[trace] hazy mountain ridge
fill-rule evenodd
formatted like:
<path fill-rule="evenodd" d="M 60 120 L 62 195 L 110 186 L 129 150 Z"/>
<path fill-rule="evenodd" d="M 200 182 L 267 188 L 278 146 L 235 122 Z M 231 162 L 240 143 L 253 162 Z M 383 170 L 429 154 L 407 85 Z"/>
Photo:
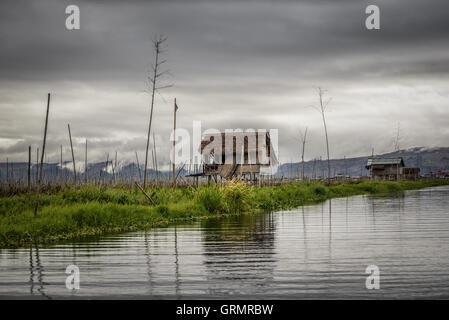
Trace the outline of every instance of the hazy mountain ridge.
<path fill-rule="evenodd" d="M 433 148 L 421 147 L 416 147 L 383 154 L 377 154 L 373 155 L 380 158 L 384 157 L 386 158 L 403 157 L 406 167 L 419 167 L 422 174 L 433 172 L 440 170 L 449 169 L 449 147 L 437 147 Z M 354 176 L 366 175 L 368 172 L 365 168 L 367 160 L 371 155 L 367 156 L 342 159 L 331 159 L 331 174 L 340 174 Z M 312 160 L 304 162 L 304 168 L 305 176 L 311 177 L 313 172 L 314 162 L 315 166 L 316 176 L 327 176 L 327 161 L 323 156 L 322 160 Z M 294 163 L 286 163 L 281 165 L 276 175 L 288 177 L 300 177 L 302 170 L 302 162 L 296 162 Z"/>
<path fill-rule="evenodd" d="M 382 154 L 375 154 L 375 157 L 383 157 L 387 158 L 398 157 L 403 157 L 406 167 L 419 167 L 422 174 L 433 172 L 440 170 L 449 169 L 449 147 L 438 147 L 432 148 L 418 147 Z M 98 179 L 100 176 L 100 170 L 103 178 L 112 178 L 114 173 L 118 178 L 138 177 L 143 175 L 143 165 L 140 166 L 140 175 L 137 165 L 133 162 L 120 164 L 117 171 L 113 172 L 110 162 L 106 171 L 106 161 L 95 163 L 89 163 L 87 172 L 89 179 Z M 367 175 L 368 171 L 365 168 L 367 160 L 372 155 L 342 159 L 331 159 L 331 175 L 340 174 L 354 176 Z M 52 179 L 62 177 L 67 180 L 71 179 L 73 170 L 71 162 L 67 161 L 63 163 L 62 171 L 59 163 L 44 163 L 43 172 L 44 179 Z M 323 177 L 327 176 L 327 162 L 323 157 L 322 160 L 309 160 L 304 163 L 306 177 L 313 177 L 313 169 L 315 165 L 316 177 Z M 275 176 L 294 177 L 301 177 L 302 163 L 299 162 L 281 164 Z M 25 162 L 18 162 L 14 163 L 9 163 L 9 177 L 13 171 L 13 180 L 25 180 L 27 175 L 27 168 L 28 164 Z M 0 164 L 0 181 L 6 181 L 6 161 Z M 78 180 L 84 181 L 84 169 L 80 170 L 79 165 L 81 166 L 85 163 L 77 163 Z M 37 166 L 34 162 L 31 172 L 32 180 L 36 180 L 37 170 Z M 158 178 L 166 178 L 170 176 L 170 171 L 159 171 Z M 157 177 L 154 169 L 148 169 L 148 175 L 150 179 Z M 179 175 L 184 175 L 188 172 L 184 170 Z"/>

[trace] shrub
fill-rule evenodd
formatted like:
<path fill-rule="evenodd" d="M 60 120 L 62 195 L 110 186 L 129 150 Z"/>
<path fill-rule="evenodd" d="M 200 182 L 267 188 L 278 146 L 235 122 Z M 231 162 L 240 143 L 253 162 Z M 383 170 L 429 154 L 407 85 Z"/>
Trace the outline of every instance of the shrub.
<path fill-rule="evenodd" d="M 168 217 L 169 213 L 169 209 L 167 205 L 161 204 L 156 207 L 156 212 L 162 216 L 164 217 Z"/>
<path fill-rule="evenodd" d="M 239 213 L 247 209 L 248 205 L 249 193 L 250 190 L 243 182 L 235 180 L 230 180 L 226 185 L 223 191 L 223 195 L 228 211 L 232 213 Z"/>
<path fill-rule="evenodd" d="M 207 211 L 211 213 L 218 213 L 224 210 L 224 207 L 222 191 L 220 187 L 213 185 L 199 188 L 197 194 L 197 201 L 204 206 Z"/>
<path fill-rule="evenodd" d="M 326 190 L 324 186 L 320 185 L 314 187 L 313 192 L 315 195 L 322 196 L 326 195 Z"/>

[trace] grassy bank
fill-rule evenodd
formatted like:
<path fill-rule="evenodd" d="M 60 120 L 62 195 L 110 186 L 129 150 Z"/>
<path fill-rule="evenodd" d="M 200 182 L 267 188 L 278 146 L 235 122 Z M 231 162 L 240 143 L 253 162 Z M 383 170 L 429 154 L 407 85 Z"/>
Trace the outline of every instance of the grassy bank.
<path fill-rule="evenodd" d="M 79 188 L 67 188 L 42 194 L 40 198 L 40 210 L 37 218 L 33 218 L 34 194 L 22 194 L 6 197 L 0 197 L 0 247 L 11 247 L 34 243 L 49 242 L 66 239 L 73 239 L 102 234 L 151 228 L 157 226 L 165 226 L 171 223 L 232 214 L 251 213 L 274 210 L 286 209 L 331 198 L 363 194 L 388 194 L 401 192 L 407 190 L 449 184 L 449 180 L 435 180 L 433 181 L 367 182 L 355 184 L 343 184 L 328 186 L 318 183 L 295 183 L 279 186 L 256 188 L 233 182 L 222 188 L 217 186 L 201 187 L 197 189 L 187 188 L 159 188 L 146 190 L 158 205 L 150 205 L 149 201 L 139 190 L 119 187 L 109 188 L 90 186 Z"/>

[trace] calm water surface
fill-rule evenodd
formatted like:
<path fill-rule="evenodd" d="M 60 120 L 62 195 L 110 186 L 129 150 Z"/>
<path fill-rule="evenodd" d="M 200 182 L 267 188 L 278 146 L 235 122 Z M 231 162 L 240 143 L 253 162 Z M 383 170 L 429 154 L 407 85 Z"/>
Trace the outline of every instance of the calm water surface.
<path fill-rule="evenodd" d="M 174 299 L 191 298 L 205 299 L 218 298 L 400 298 L 449 298 L 449 186 L 410 191 L 399 197 L 378 197 L 360 196 L 336 199 L 316 205 L 305 206 L 291 211 L 284 211 L 268 214 L 204 221 L 189 225 L 109 236 L 93 241 L 7 250 L 0 250 L 0 298 L 37 298 L 48 299 L 71 298 L 129 298 Z M 66 268 L 71 263 L 80 268 L 80 290 L 69 291 L 65 286 Z M 376 264 L 380 270 L 380 290 L 365 289 L 366 266 Z"/>

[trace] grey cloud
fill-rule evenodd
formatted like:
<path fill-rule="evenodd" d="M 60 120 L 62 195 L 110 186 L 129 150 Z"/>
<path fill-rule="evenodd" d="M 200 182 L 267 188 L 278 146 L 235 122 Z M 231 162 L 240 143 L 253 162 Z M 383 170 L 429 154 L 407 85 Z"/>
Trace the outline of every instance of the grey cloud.
<path fill-rule="evenodd" d="M 433 1 L 431 5 L 423 1 L 350 1 L 128 1 L 76 1 L 81 10 L 81 31 L 66 31 L 64 8 L 73 1 L 46 0 L 34 2 L 20 1 L 3 1 L 0 5 L 0 111 L 0 154 L 22 159 L 28 145 L 39 145 L 41 139 L 46 91 L 54 94 L 49 132 L 49 152 L 57 156 L 59 144 L 67 145 L 66 125 L 70 122 L 76 137 L 92 139 L 92 157 L 100 159 L 117 149 L 132 160 L 134 150 L 143 151 L 148 115 L 148 96 L 144 94 L 146 76 L 153 58 L 150 40 L 158 32 L 168 36 L 167 66 L 172 71 L 174 87 L 163 92 L 157 99 L 154 128 L 160 141 L 161 159 L 168 158 L 168 136 L 171 125 L 172 98 L 176 96 L 180 102 L 179 126 L 190 127 L 192 120 L 203 120 L 203 127 L 231 128 L 244 127 L 281 128 L 281 150 L 286 159 L 298 157 L 298 149 L 293 145 L 300 127 L 309 126 L 311 136 L 310 157 L 324 154 L 320 118 L 308 106 L 318 103 L 314 87 L 320 85 L 330 89 L 333 110 L 329 115 L 333 156 L 340 156 L 370 152 L 372 147 L 388 150 L 394 126 L 400 120 L 404 125 L 404 145 L 447 143 L 449 134 L 445 128 L 449 114 L 447 96 L 448 65 L 449 2 L 441 0 Z M 369 4 L 378 4 L 381 10 L 381 31 L 367 31 L 364 27 L 364 8 Z M 412 91 L 422 91 L 428 99 L 424 101 L 411 97 Z M 438 110 L 426 112 L 428 104 L 437 106 Z M 371 93 L 372 88 L 385 89 L 384 93 Z M 16 141 L 2 146 L 1 138 Z M 411 104 L 416 110 L 407 115 Z"/>

